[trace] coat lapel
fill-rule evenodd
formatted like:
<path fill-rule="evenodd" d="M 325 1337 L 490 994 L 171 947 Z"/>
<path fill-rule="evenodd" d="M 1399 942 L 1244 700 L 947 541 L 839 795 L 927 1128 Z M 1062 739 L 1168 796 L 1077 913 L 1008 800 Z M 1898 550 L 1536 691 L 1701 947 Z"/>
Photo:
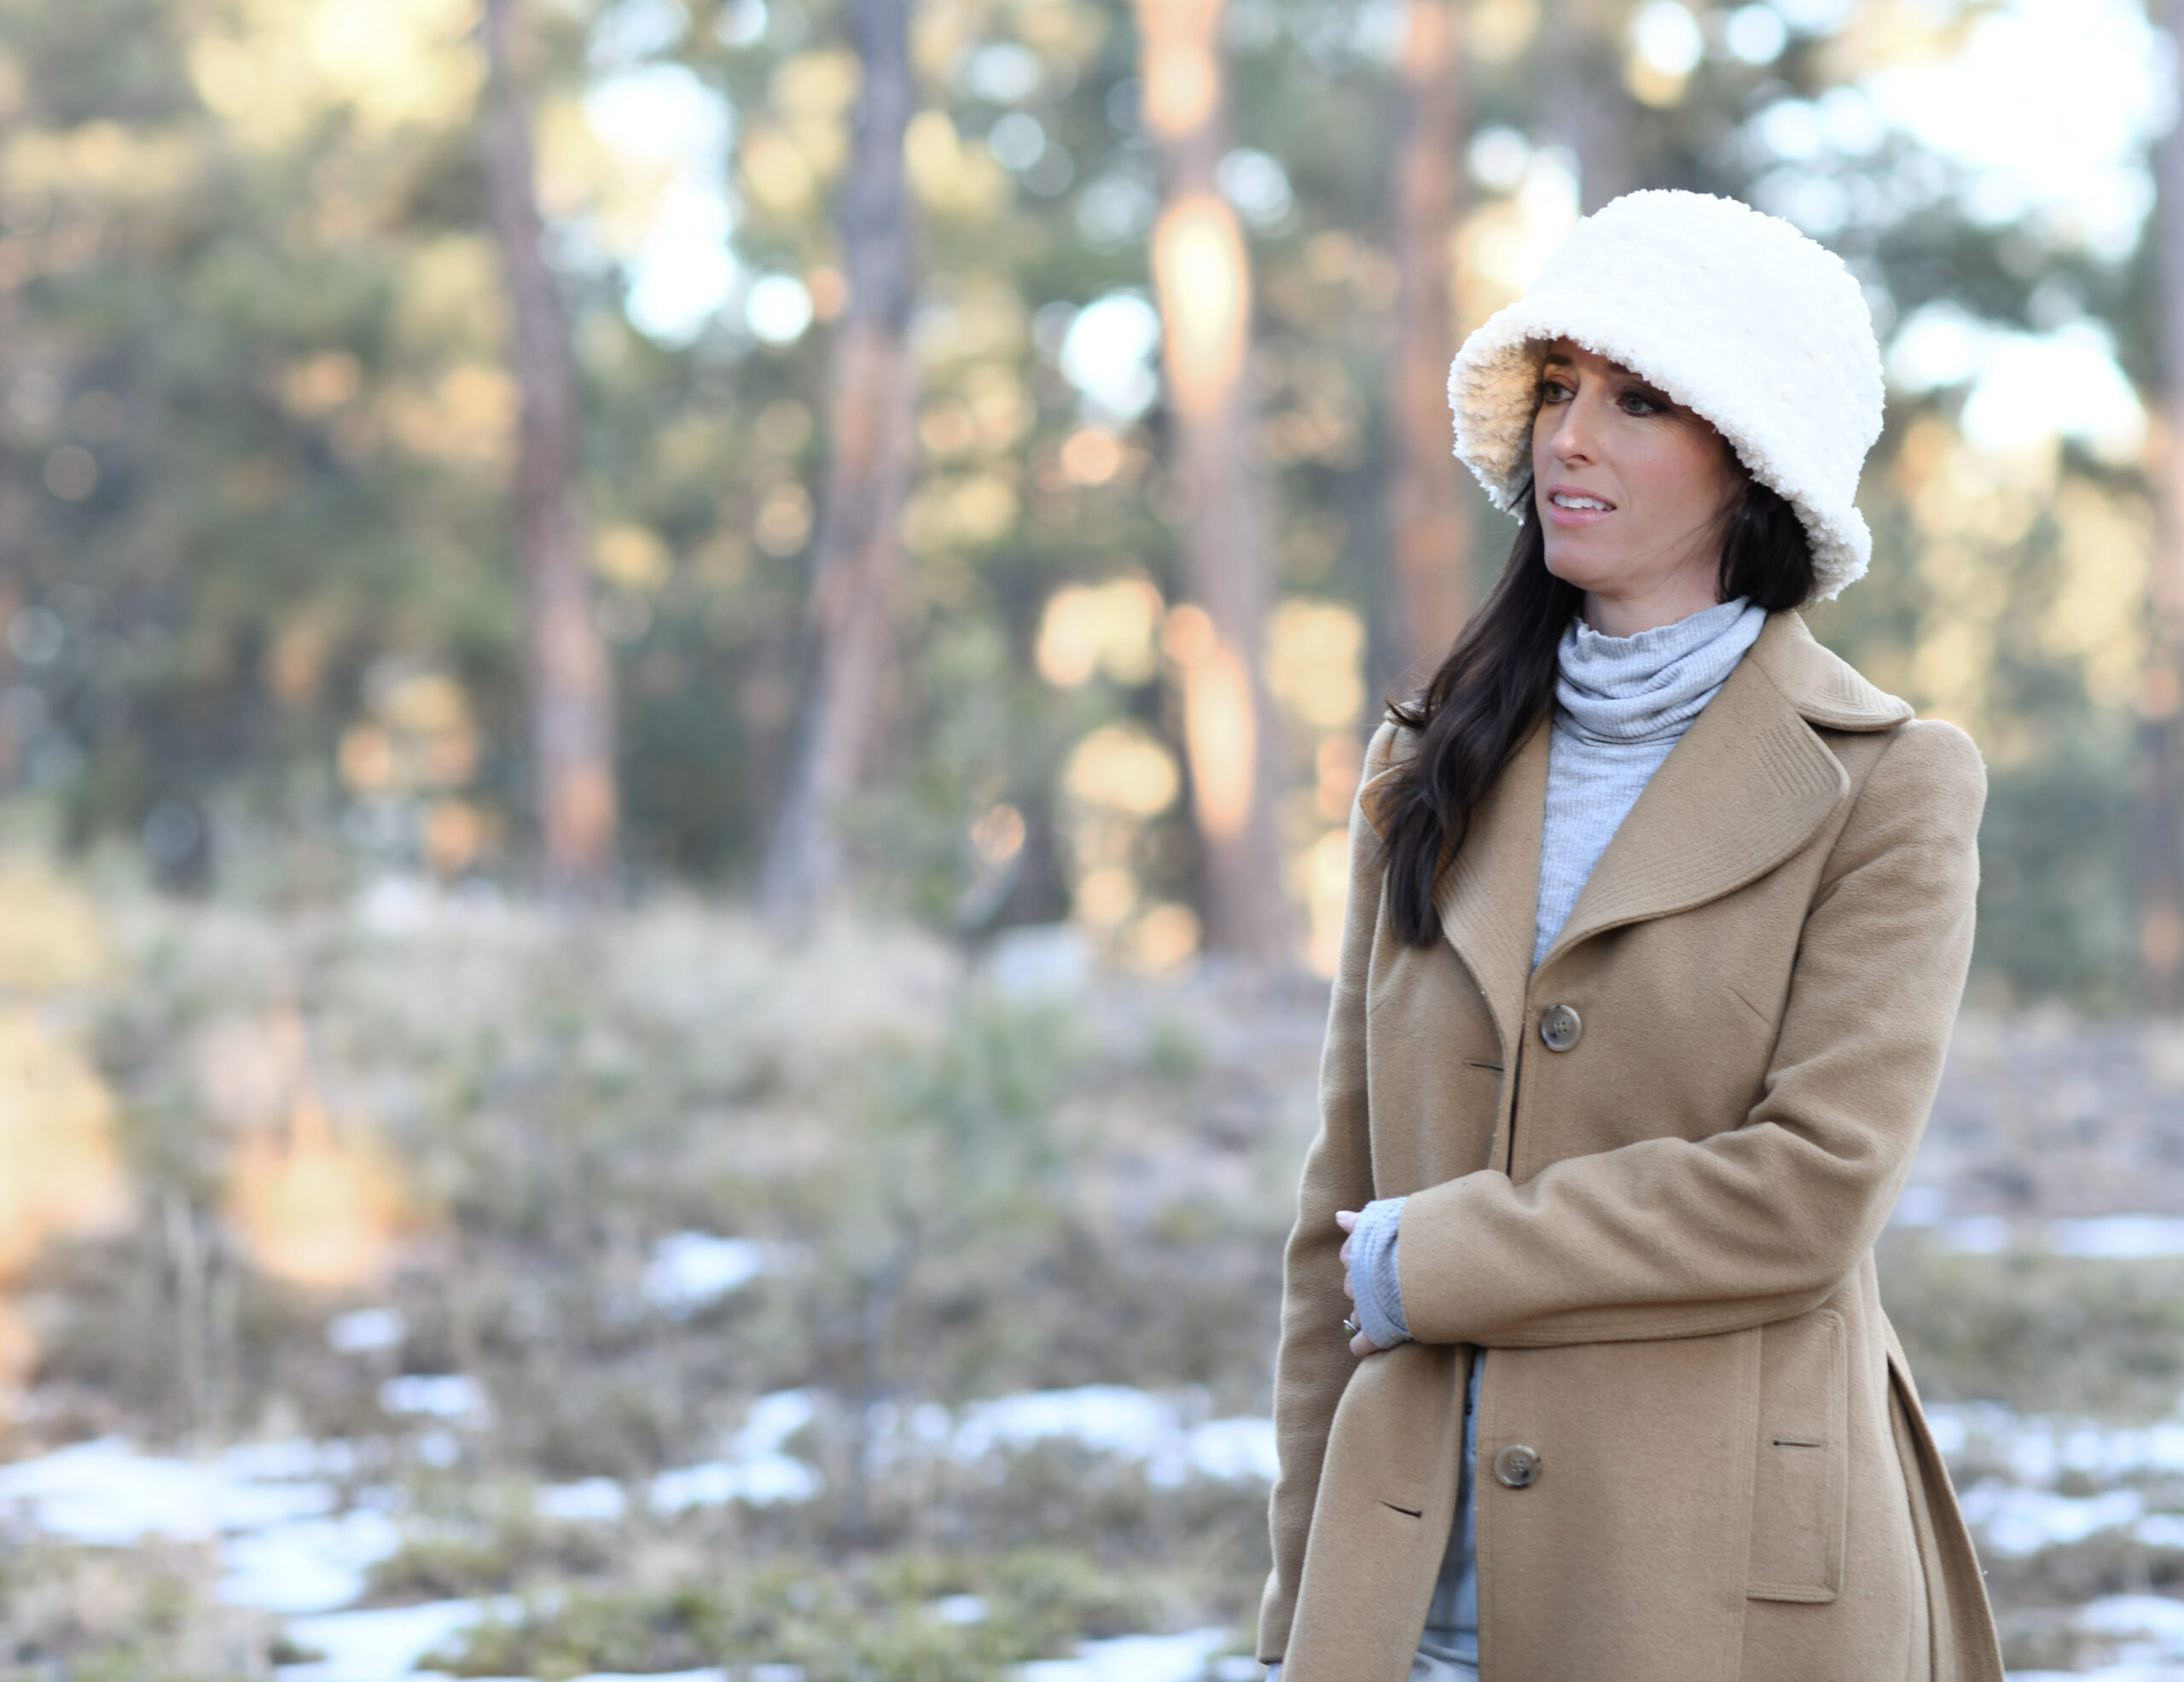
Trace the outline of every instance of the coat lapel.
<path fill-rule="evenodd" d="M 1848 778 L 1840 763 L 1805 720 L 1809 711 L 1836 728 L 1879 729 L 1908 716 L 1909 709 L 1865 685 L 1872 701 L 1830 688 L 1838 661 L 1815 643 L 1795 615 L 1778 614 L 1656 772 L 1604 852 L 1542 968 L 1576 943 L 1609 928 L 1688 909 L 1733 891 L 1767 873 L 1804 846 L 1848 792 Z"/>
<path fill-rule="evenodd" d="M 1550 729 L 1544 719 L 1527 737 L 1472 818 L 1470 835 L 1441 877 L 1435 900 L 1444 933 L 1478 986 L 1494 1018 L 1506 1056 L 1519 1038 L 1535 937 Z"/>

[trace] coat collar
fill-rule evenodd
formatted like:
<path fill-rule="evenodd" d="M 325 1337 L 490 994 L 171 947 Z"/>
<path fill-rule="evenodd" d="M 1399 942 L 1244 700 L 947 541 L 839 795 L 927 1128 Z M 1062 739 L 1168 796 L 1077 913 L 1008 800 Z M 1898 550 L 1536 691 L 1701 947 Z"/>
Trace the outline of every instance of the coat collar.
<path fill-rule="evenodd" d="M 1848 793 L 1848 780 L 1840 763 L 1815 730 L 1885 730 L 1912 716 L 1911 707 L 1877 689 L 1815 641 L 1796 614 L 1774 614 L 1748 654 L 1655 774 L 1610 843 L 1540 969 L 1581 940 L 1610 928 L 1689 909 L 1757 880 L 1804 846 Z M 1484 993 L 1507 1051 L 1519 1033 L 1531 975 L 1550 730 L 1543 719 L 1525 742 L 1474 817 L 1471 836 L 1443 875 L 1436 899 L 1444 932 Z"/>
<path fill-rule="evenodd" d="M 1799 614 L 1786 612 L 1773 614 L 1745 659 L 1765 672 L 1786 702 L 1809 723 L 1823 729 L 1862 732 L 1888 730 L 1915 716 L 1909 704 L 1879 689 L 1814 637 Z"/>

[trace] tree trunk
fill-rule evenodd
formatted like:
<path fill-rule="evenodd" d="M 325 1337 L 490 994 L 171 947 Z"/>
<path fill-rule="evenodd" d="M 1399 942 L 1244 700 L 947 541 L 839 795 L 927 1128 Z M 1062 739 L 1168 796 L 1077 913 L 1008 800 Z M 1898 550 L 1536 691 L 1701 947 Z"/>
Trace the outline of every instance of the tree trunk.
<path fill-rule="evenodd" d="M 834 340 L 830 399 L 830 457 L 813 554 L 805 691 L 794 754 L 761 876 L 761 906 L 778 928 L 800 929 L 836 893 L 845 876 L 845 857 L 839 824 L 840 802 L 867 780 L 880 727 L 895 649 L 903 572 L 899 527 L 911 469 L 913 377 L 906 343 L 911 256 L 903 145 L 913 105 L 908 0 L 851 0 L 849 22 L 863 69 L 863 92 L 852 160 L 844 183 L 839 220 L 850 294 Z"/>
<path fill-rule="evenodd" d="M 1551 132 L 1577 161 L 1581 208 L 1586 214 L 1638 186 L 1632 142 L 1639 108 L 1623 87 L 1619 20 L 1628 8 L 1617 6 L 1613 18 L 1606 15 L 1602 0 L 1546 0 L 1536 47 L 1539 99 Z"/>
<path fill-rule="evenodd" d="M 2139 703 L 2137 881 L 2138 990 L 2140 1006 L 2151 1013 L 2174 1014 L 2184 1003 L 2184 124 L 2178 124 L 2155 147 L 2159 331 L 2166 387 L 2156 458 L 2156 538 L 2150 578 L 2152 636 Z M 2184 0 L 2171 0 L 2168 21 L 2172 33 L 2184 38 Z"/>
<path fill-rule="evenodd" d="M 1236 215 L 1217 192 L 1217 169 L 1228 142 L 1219 36 L 1223 0 L 1138 0 L 1147 118 L 1165 153 L 1164 207 L 1153 238 L 1153 272 L 1162 313 L 1168 398 L 1176 435 L 1175 465 L 1188 511 L 1186 583 L 1204 618 L 1199 634 L 1170 638 L 1182 673 L 1186 742 L 1204 864 L 1207 946 L 1248 962 L 1280 963 L 1290 957 L 1289 918 L 1281 886 L 1274 725 L 1260 665 L 1274 578 L 1269 490 L 1257 467 L 1257 405 L 1247 380 L 1252 301 L 1247 251 Z"/>
<path fill-rule="evenodd" d="M 1471 544 L 1446 393 L 1452 346 L 1449 247 L 1455 215 L 1461 145 L 1459 17 L 1454 0 L 1411 0 L 1400 72 L 1403 102 L 1397 164 L 1394 243 L 1400 278 L 1389 396 L 1394 457 L 1391 500 L 1392 573 L 1386 593 L 1389 644 L 1400 667 L 1398 690 L 1420 688 L 1449 650 L 1466 616 Z"/>
<path fill-rule="evenodd" d="M 575 495 L 579 425 L 566 323 L 542 248 L 542 225 L 535 194 L 530 110 L 512 60 L 513 0 L 486 0 L 483 32 L 489 68 L 482 160 L 491 225 L 501 250 L 511 308 L 514 369 L 521 399 L 514 488 L 519 556 L 524 590 L 526 643 L 535 785 L 548 894 L 563 905 L 596 904 L 610 888 L 618 826 L 612 672 L 593 619 L 586 573 L 585 535 Z"/>

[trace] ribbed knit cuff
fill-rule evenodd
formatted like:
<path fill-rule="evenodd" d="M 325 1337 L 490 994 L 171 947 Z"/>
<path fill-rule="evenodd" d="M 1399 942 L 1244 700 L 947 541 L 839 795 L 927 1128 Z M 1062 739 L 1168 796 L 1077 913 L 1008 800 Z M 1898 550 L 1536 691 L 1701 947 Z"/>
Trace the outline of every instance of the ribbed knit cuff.
<path fill-rule="evenodd" d="M 1398 1226 L 1405 1200 L 1399 1198 L 1371 1201 L 1361 1213 L 1353 1234 L 1351 1274 L 1356 1294 L 1356 1318 L 1366 1336 L 1379 1347 L 1387 1348 L 1410 1339 L 1402 1306 L 1397 1251 Z"/>

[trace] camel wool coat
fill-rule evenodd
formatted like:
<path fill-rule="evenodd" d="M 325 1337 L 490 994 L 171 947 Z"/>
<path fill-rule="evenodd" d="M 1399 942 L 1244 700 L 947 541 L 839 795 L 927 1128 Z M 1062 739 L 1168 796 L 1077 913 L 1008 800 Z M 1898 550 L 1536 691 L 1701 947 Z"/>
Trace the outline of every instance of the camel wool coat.
<path fill-rule="evenodd" d="M 1321 1071 L 1321 1128 L 1307 1156 L 1288 1248 L 1275 1408 L 1281 1467 L 1270 1503 L 1274 1563 L 1260 1617 L 1259 1654 L 1290 1682 L 1404 1682 L 1451 1527 L 1470 1359 L 1486 1348 L 1478 1431 L 1477 1546 L 1483 1682 L 2001 1682 L 2001 1656 L 1971 1540 L 1877 1291 L 1872 1247 L 1905 1180 L 1937 1085 L 1972 946 L 1984 766 L 1969 737 L 1881 692 L 1780 614 L 1669 755 L 1611 841 L 1554 946 L 1531 968 L 1550 727 L 1543 720 L 1490 790 L 1437 893 L 1443 939 L 1421 950 L 1395 934 L 1385 899 L 1374 786 L 1413 745 L 1392 723 L 1374 738 L 1354 818 L 1349 908 Z M 1338 1210 L 1402 1194 L 1401 1299 L 1416 1342 L 1356 1359 L 1348 1353 Z"/>

